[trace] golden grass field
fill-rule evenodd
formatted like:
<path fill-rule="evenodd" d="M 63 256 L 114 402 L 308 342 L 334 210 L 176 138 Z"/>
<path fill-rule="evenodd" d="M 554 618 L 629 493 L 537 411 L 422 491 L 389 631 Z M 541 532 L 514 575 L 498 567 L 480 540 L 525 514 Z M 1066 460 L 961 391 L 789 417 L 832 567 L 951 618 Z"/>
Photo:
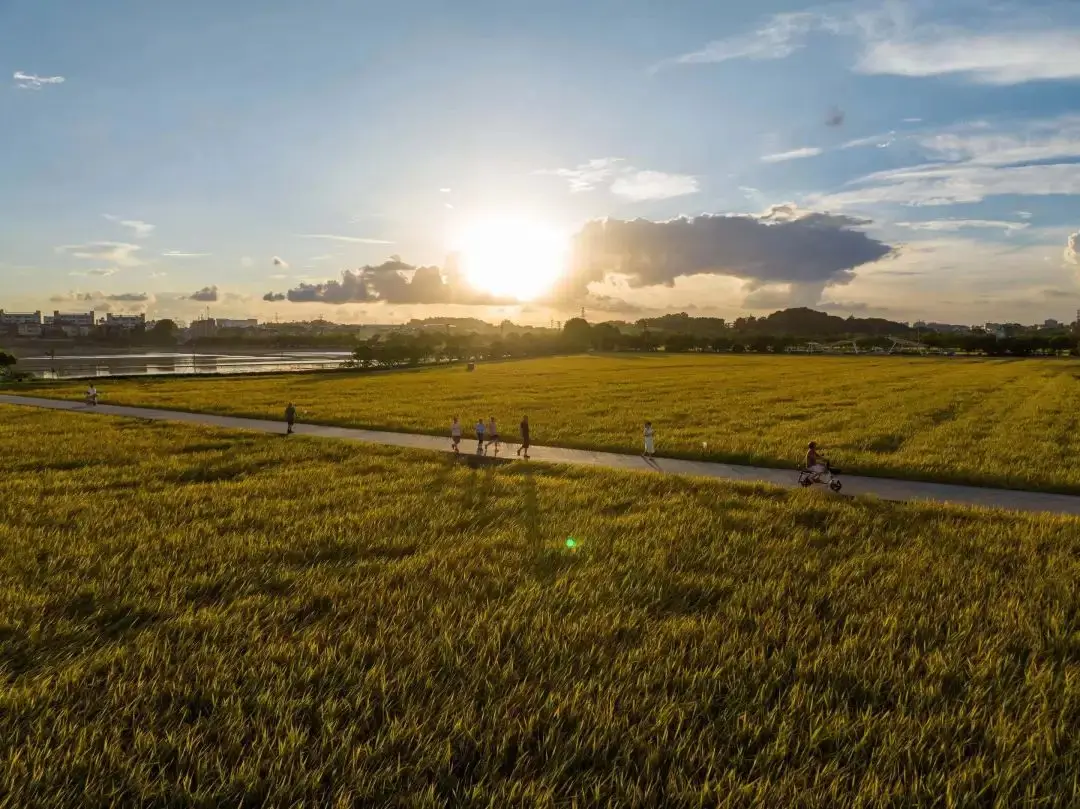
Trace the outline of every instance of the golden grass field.
<path fill-rule="evenodd" d="M 258 417 L 280 417 L 288 400 L 296 403 L 306 420 L 320 423 L 438 434 L 447 432 L 451 416 L 459 414 L 467 428 L 479 418 L 498 417 L 504 438 L 515 434 L 522 413 L 530 415 L 534 443 L 578 448 L 641 452 L 640 435 L 645 418 L 654 421 L 658 454 L 783 467 L 800 465 L 808 440 L 817 440 L 844 472 L 1080 493 L 1080 363 L 1068 360 L 1005 360 L 956 358 L 643 355 L 619 355 L 533 360 L 482 365 L 472 374 L 459 367 L 400 372 L 101 382 L 105 402 Z M 78 398 L 84 383 L 41 386 L 40 395 Z"/>
<path fill-rule="evenodd" d="M 1076 806 L 1080 800 L 1080 595 L 1080 520 L 832 498 L 826 493 L 529 464 L 475 465 L 431 453 L 0 406 L 0 805 L 23 807 L 183 806 L 692 807 Z M 291 390 L 330 390 L 456 379 L 451 373 L 298 381 Z M 510 366 L 467 377 L 473 385 L 515 371 Z M 150 391 L 195 391 L 186 384 L 148 387 Z"/>

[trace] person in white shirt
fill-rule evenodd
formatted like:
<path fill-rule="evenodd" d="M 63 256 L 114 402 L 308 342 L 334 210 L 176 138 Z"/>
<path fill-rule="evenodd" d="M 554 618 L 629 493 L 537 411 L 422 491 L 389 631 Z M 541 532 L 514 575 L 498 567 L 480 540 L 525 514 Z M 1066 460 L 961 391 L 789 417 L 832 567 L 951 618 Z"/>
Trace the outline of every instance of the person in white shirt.
<path fill-rule="evenodd" d="M 460 454 L 459 449 L 459 444 L 461 439 L 462 433 L 461 425 L 457 416 L 454 416 L 452 422 L 450 433 L 451 437 L 453 450 L 455 454 Z"/>
<path fill-rule="evenodd" d="M 94 406 L 98 404 L 99 395 L 95 386 L 91 383 L 88 388 L 86 398 L 88 404 Z"/>
<path fill-rule="evenodd" d="M 479 419 L 475 426 L 475 430 L 477 439 L 477 454 L 483 454 L 484 448 L 484 438 L 485 428 L 483 420 Z"/>
<path fill-rule="evenodd" d="M 646 421 L 644 427 L 643 433 L 645 450 L 643 456 L 649 458 L 654 457 L 655 453 L 654 446 L 654 430 L 650 421 Z"/>
<path fill-rule="evenodd" d="M 497 456 L 499 448 L 500 439 L 498 433 L 495 417 L 491 415 L 486 430 L 487 445 L 495 444 L 495 455 Z"/>

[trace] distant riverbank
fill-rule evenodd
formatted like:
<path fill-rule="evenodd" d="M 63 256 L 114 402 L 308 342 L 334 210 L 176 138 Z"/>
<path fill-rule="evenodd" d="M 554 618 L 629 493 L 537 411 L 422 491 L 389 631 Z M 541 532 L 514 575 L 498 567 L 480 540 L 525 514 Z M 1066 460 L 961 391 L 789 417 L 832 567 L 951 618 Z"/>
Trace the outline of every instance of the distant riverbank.
<path fill-rule="evenodd" d="M 242 350 L 238 352 L 165 350 L 135 348 L 124 350 L 84 347 L 70 353 L 56 349 L 54 354 L 15 349 L 19 370 L 43 379 L 68 379 L 127 376 L 258 373 L 338 369 L 352 354 L 346 351 L 287 350 L 283 351 L 259 350 Z"/>

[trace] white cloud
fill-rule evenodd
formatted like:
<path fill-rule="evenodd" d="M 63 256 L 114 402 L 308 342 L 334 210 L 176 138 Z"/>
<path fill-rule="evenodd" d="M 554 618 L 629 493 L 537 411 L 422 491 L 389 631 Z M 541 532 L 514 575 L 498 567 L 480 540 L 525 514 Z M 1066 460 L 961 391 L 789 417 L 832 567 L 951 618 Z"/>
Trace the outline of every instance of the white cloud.
<path fill-rule="evenodd" d="M 840 149 L 848 149 L 872 146 L 878 148 L 887 148 L 895 142 L 896 138 L 896 131 L 889 131 L 891 132 L 850 140 L 841 145 Z"/>
<path fill-rule="evenodd" d="M 250 268 L 254 265 L 254 260 L 249 256 L 245 256 L 240 259 L 240 266 L 245 269 Z"/>
<path fill-rule="evenodd" d="M 1070 263 L 1080 265 L 1080 231 L 1070 235 L 1067 242 L 1064 253 L 1064 259 Z"/>
<path fill-rule="evenodd" d="M 927 26 L 911 32 L 902 39 L 868 43 L 856 66 L 857 71 L 868 74 L 884 74 L 916 77 L 961 74 L 978 83 L 994 85 L 1013 85 L 1032 81 L 1080 78 L 1080 32 L 1067 30 L 1004 31 L 997 33 L 976 34 L 963 30 Z"/>
<path fill-rule="evenodd" d="M 770 60 L 786 58 L 804 46 L 807 35 L 819 24 L 819 16 L 810 12 L 775 14 L 763 26 L 752 32 L 710 42 L 698 51 L 690 52 L 661 63 L 653 69 L 658 69 L 667 65 L 716 63 L 737 59 Z"/>
<path fill-rule="evenodd" d="M 145 238 L 151 235 L 157 226 L 139 220 L 125 219 L 121 217 L 109 214 L 104 214 L 103 217 L 110 221 L 132 230 L 136 238 Z"/>
<path fill-rule="evenodd" d="M 373 244 L 380 244 L 382 245 L 393 244 L 392 241 L 371 238 L 329 234 L 298 234 L 298 238 L 329 240 L 350 243 Z"/>
<path fill-rule="evenodd" d="M 631 171 L 617 178 L 611 186 L 611 193 L 633 201 L 660 200 L 696 193 L 699 189 L 697 179 L 691 175 L 672 174 L 656 171 Z"/>
<path fill-rule="evenodd" d="M 772 163 L 783 162 L 792 160 L 801 159 L 817 156 L 821 154 L 823 150 L 816 147 L 805 147 L 785 152 L 767 155 L 761 157 L 761 162 Z"/>
<path fill-rule="evenodd" d="M 625 164 L 621 157 L 595 158 L 572 169 L 537 170 L 532 174 L 556 176 L 567 180 L 572 194 L 592 190 L 607 184 L 611 193 L 633 201 L 658 200 L 696 193 L 699 189 L 697 178 L 691 175 L 679 174 L 650 170 L 641 170 Z"/>
<path fill-rule="evenodd" d="M 701 49 L 665 61 L 652 69 L 674 64 L 716 63 L 736 59 L 783 59 L 803 48 L 811 32 L 821 32 L 856 39 L 861 49 L 852 69 L 860 73 L 923 77 L 955 75 L 986 85 L 1010 85 L 1042 80 L 1066 80 L 1080 78 L 1080 29 L 1048 25 L 1045 18 L 1014 7 L 987 8 L 969 16 L 971 23 L 965 28 L 915 21 L 916 5 L 888 3 L 874 11 L 849 11 L 844 15 L 813 12 L 775 14 L 756 30 L 711 42 Z"/>
<path fill-rule="evenodd" d="M 32 74 L 28 74 L 21 71 L 16 71 L 13 76 L 16 86 L 22 89 L 38 90 L 47 85 L 56 85 L 64 83 L 65 79 L 63 76 L 53 76 L 45 77 Z"/>
<path fill-rule="evenodd" d="M 308 259 L 309 262 L 316 262 L 334 259 L 339 256 L 336 254 L 324 254 L 320 255 L 314 256 Z"/>
<path fill-rule="evenodd" d="M 206 257 L 212 255 L 208 253 L 188 252 L 173 250 L 168 250 L 161 254 L 165 257 L 187 258 L 200 257 Z"/>
<path fill-rule="evenodd" d="M 903 119 L 903 123 L 920 123 L 924 120 L 919 117 L 909 117 Z"/>
<path fill-rule="evenodd" d="M 978 220 L 948 219 L 917 222 L 896 222 L 897 226 L 920 231 L 938 231 L 953 232 L 965 229 L 983 229 L 1002 230 L 1008 232 L 1023 230 L 1028 228 L 1029 224 L 1025 222 L 1013 222 L 997 220 Z"/>
<path fill-rule="evenodd" d="M 572 194 L 592 190 L 598 186 L 604 184 L 625 168 L 621 166 L 622 158 L 614 157 L 606 157 L 593 159 L 572 169 L 537 170 L 532 174 L 557 176 L 567 180 Z"/>
<path fill-rule="evenodd" d="M 78 258 L 111 263 L 121 267 L 137 266 L 143 263 L 134 255 L 141 249 L 138 245 L 114 242 L 94 242 L 77 245 L 68 245 L 57 247 L 56 252 Z"/>
<path fill-rule="evenodd" d="M 451 188 L 445 187 L 439 189 L 441 193 L 447 194 L 451 193 Z"/>
<path fill-rule="evenodd" d="M 271 279 L 276 280 L 283 280 L 289 278 L 288 274 L 281 273 L 273 274 L 267 277 Z"/>
<path fill-rule="evenodd" d="M 1032 218 L 1033 214 L 1027 211 L 1015 211 L 1014 214 L 1022 219 L 1028 220 Z"/>
<path fill-rule="evenodd" d="M 272 264 L 279 267 L 288 268 L 289 264 L 283 259 L 275 255 L 272 259 Z"/>

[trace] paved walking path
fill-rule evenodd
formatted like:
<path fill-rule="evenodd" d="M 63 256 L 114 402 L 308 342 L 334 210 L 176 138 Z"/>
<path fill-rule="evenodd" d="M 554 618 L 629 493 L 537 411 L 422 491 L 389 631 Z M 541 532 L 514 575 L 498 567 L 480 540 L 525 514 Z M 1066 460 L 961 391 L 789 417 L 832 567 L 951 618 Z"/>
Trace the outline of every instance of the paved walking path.
<path fill-rule="evenodd" d="M 873 495 L 885 500 L 898 501 L 918 500 L 954 504 L 1004 508 L 1010 510 L 1080 515 L 1080 496 L 975 487 L 872 477 L 841 476 L 844 495 Z M 549 447 L 533 446 L 529 453 L 532 461 L 596 466 L 624 470 L 648 471 L 747 482 L 761 482 L 788 487 L 797 486 L 797 471 L 663 458 L 647 460 L 639 456 Z M 90 406 L 77 402 L 0 394 L 0 404 L 29 406 L 66 411 L 198 424 L 223 428 L 282 433 L 285 428 L 283 422 L 144 408 L 107 405 Z M 452 452 L 448 438 L 423 435 L 306 424 L 298 424 L 294 431 L 299 435 L 333 438 L 440 452 Z M 475 442 L 462 438 L 463 456 L 475 448 Z M 503 457 L 515 458 L 513 452 L 505 453 L 506 448 L 516 449 L 516 443 L 503 446 Z"/>

